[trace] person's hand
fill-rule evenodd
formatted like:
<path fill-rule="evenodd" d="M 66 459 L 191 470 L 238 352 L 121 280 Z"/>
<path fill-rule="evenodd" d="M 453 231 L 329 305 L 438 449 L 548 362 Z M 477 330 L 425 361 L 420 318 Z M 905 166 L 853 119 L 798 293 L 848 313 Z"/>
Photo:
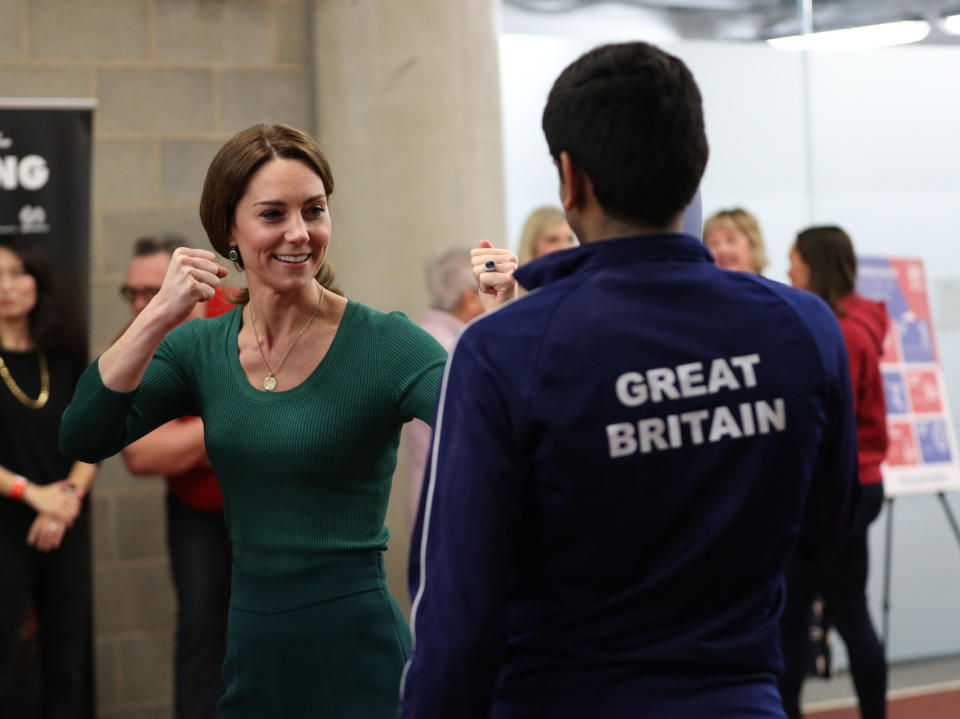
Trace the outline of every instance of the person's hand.
<path fill-rule="evenodd" d="M 518 258 L 507 249 L 494 248 L 488 240 L 481 240 L 476 248 L 471 249 L 472 268 L 477 282 L 480 300 L 486 312 L 516 297 L 517 293 L 517 283 L 513 275 L 518 266 Z M 494 265 L 487 265 L 490 261 Z M 491 271 L 488 267 L 495 267 Z"/>
<path fill-rule="evenodd" d="M 46 513 L 39 513 L 28 531 L 27 544 L 43 552 L 49 552 L 59 547 L 67 528 L 66 524 L 54 515 Z"/>
<path fill-rule="evenodd" d="M 72 525 L 80 511 L 81 503 L 81 497 L 65 479 L 47 485 L 41 486 L 30 482 L 24 490 L 23 501 L 40 514 L 50 515 L 66 526 Z"/>
<path fill-rule="evenodd" d="M 198 302 L 206 301 L 212 298 L 221 278 L 227 277 L 227 270 L 218 264 L 213 253 L 207 250 L 180 247 L 176 249 L 172 255 L 167 271 L 160 290 L 150 303 L 171 325 L 176 325 L 188 318 Z"/>

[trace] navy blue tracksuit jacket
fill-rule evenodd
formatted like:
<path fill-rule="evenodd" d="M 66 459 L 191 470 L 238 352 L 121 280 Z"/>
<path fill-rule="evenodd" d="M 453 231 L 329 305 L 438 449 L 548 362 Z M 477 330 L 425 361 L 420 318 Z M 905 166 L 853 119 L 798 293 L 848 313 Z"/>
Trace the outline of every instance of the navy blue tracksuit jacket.
<path fill-rule="evenodd" d="M 687 235 L 655 235 L 604 241 L 546 256 L 516 273 L 531 294 L 471 323 L 462 333 L 446 366 L 414 553 L 413 651 L 403 679 L 403 718 L 557 717 L 783 717 L 775 679 L 781 667 L 777 620 L 783 603 L 783 567 L 795 550 L 810 560 L 826 559 L 841 548 L 858 502 L 855 428 L 845 346 L 835 315 L 818 297 L 757 276 L 720 270 L 699 240 Z"/>

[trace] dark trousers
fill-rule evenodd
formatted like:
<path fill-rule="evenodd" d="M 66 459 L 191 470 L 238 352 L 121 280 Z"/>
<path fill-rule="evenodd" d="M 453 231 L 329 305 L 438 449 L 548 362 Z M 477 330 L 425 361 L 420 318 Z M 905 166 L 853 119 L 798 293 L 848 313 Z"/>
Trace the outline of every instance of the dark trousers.
<path fill-rule="evenodd" d="M 216 714 L 216 703 L 225 691 L 221 671 L 226 649 L 227 618 L 229 606 L 232 551 L 222 515 L 200 511 L 189 507 L 168 490 L 167 497 L 168 544 L 178 607 L 175 652 L 175 719 L 213 719 Z"/>
<path fill-rule="evenodd" d="M 883 502 L 882 484 L 863 485 L 862 501 L 855 528 L 846 546 L 836 558 L 827 564 L 817 565 L 795 558 L 786 572 L 787 599 L 780 625 L 784 664 L 780 687 L 785 709 L 790 719 L 800 719 L 800 695 L 806 667 L 805 656 L 809 642 L 807 635 L 809 610 L 814 597 L 819 596 L 824 600 L 826 614 L 843 639 L 848 651 L 851 672 L 863 719 L 885 719 L 886 713 L 887 666 L 883 648 L 870 619 L 866 595 L 868 564 L 867 528 L 880 512 Z"/>
<path fill-rule="evenodd" d="M 26 544 L 27 533 L 36 513 L 23 506 L 9 509 L 0 518 L 0 600 L 0 717 L 15 716 L 22 699 L 13 697 L 18 688 L 10 686 L 22 623 L 32 602 L 37 615 L 41 693 L 40 716 L 44 719 L 87 719 L 93 716 L 92 601 L 91 594 L 91 543 L 89 506 L 85 506 L 72 528 L 67 531 L 59 548 L 49 553 L 40 552 Z"/>

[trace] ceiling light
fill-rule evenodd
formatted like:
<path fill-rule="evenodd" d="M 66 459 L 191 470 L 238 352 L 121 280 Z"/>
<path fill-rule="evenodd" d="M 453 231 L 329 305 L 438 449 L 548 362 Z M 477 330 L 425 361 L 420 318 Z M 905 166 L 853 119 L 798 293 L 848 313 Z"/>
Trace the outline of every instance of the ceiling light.
<path fill-rule="evenodd" d="M 960 14 L 953 14 L 943 18 L 943 26 L 945 30 L 953 34 L 960 35 Z"/>
<path fill-rule="evenodd" d="M 894 22 L 864 26 L 769 39 L 767 42 L 776 49 L 787 50 L 835 51 L 855 51 L 918 42 L 926 38 L 930 31 L 929 23 L 923 20 L 905 20 Z"/>

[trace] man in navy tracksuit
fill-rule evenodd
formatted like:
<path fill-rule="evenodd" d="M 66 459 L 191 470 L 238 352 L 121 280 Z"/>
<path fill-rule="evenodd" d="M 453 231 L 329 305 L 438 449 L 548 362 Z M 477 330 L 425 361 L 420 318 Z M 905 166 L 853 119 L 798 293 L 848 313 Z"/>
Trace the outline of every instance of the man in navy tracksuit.
<path fill-rule="evenodd" d="M 835 316 L 819 298 L 749 274 L 719 270 L 698 238 L 681 234 L 681 214 L 699 183 L 708 156 L 699 91 L 684 63 L 644 43 L 598 47 L 567 68 L 556 81 L 544 110 L 543 127 L 560 175 L 560 199 L 583 246 L 532 262 L 516 273 L 530 294 L 471 324 L 459 338 L 446 369 L 421 517 L 422 533 L 415 538 L 414 645 L 403 686 L 403 718 L 536 717 L 668 717 L 672 719 L 783 717 L 776 676 L 781 667 L 777 620 L 783 603 L 783 567 L 794 551 L 812 560 L 827 558 L 839 549 L 852 523 L 858 497 L 855 430 L 845 347 Z"/>

